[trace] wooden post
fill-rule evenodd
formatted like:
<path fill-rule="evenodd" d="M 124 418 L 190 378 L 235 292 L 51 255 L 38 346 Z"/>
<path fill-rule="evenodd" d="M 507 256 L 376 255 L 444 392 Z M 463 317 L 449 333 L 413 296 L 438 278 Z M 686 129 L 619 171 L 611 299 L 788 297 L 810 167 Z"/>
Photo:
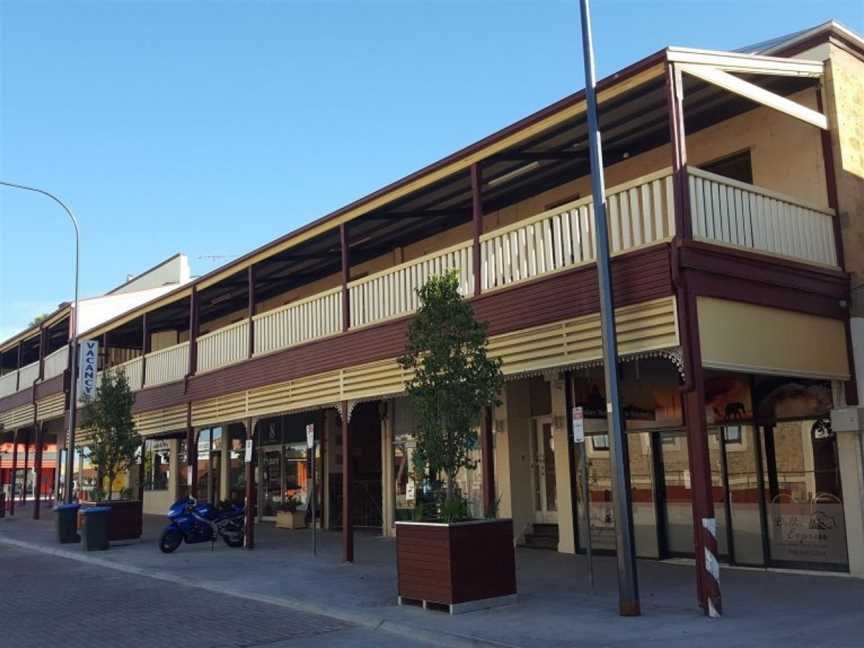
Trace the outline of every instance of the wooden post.
<path fill-rule="evenodd" d="M 494 466 L 493 429 L 494 424 L 492 407 L 486 407 L 484 412 L 480 443 L 482 468 L 482 495 L 484 515 L 490 519 L 495 513 L 495 489 Z"/>
<path fill-rule="evenodd" d="M 23 342 L 19 342 L 17 347 L 16 366 L 16 392 L 21 389 L 20 380 L 20 371 L 22 364 L 22 350 Z"/>
<path fill-rule="evenodd" d="M 37 423 L 35 433 L 35 445 L 34 468 L 35 473 L 34 482 L 34 498 L 33 519 L 38 520 L 40 516 L 42 482 L 43 456 L 44 432 L 45 423 Z"/>
<path fill-rule="evenodd" d="M 351 451 L 348 416 L 349 416 L 348 401 L 342 401 L 341 406 L 342 436 L 342 488 L 343 492 L 342 517 L 343 562 L 354 562 L 354 548 L 352 507 L 352 468 Z"/>
<path fill-rule="evenodd" d="M 473 249 L 472 253 L 473 257 L 472 261 L 474 280 L 474 286 L 473 288 L 474 296 L 480 295 L 482 288 L 482 261 L 480 239 L 483 233 L 482 181 L 480 168 L 478 163 L 473 163 L 470 168 L 472 194 L 473 228 Z"/>
<path fill-rule="evenodd" d="M 248 326 L 248 352 L 247 357 L 252 358 L 254 354 L 255 339 L 254 320 L 256 301 L 254 278 L 254 265 L 250 265 L 247 270 L 248 298 L 247 310 Z"/>
<path fill-rule="evenodd" d="M 190 301 L 189 343 L 189 362 L 188 375 L 192 376 L 196 374 L 197 366 L 197 340 L 199 329 L 199 312 L 198 314 L 199 302 L 197 288 L 193 285 L 191 290 Z"/>
<path fill-rule="evenodd" d="M 46 354 L 45 351 L 47 343 L 47 332 L 43 324 L 40 324 L 39 345 L 39 372 L 38 377 L 41 382 L 44 378 L 44 359 Z"/>
<path fill-rule="evenodd" d="M 9 510 L 10 516 L 14 516 L 15 510 L 16 481 L 17 463 L 18 433 L 17 429 L 13 431 L 13 450 L 10 485 L 10 501 Z"/>
<path fill-rule="evenodd" d="M 142 316 L 142 333 L 141 350 L 142 354 L 141 373 L 141 385 L 144 386 L 146 382 L 146 371 L 147 355 L 150 351 L 151 346 L 151 342 L 149 330 L 149 325 L 147 313 L 145 312 Z"/>
<path fill-rule="evenodd" d="M 103 370 L 110 368 L 110 363 L 108 343 L 108 334 L 106 331 L 102 336 L 101 344 L 102 358 L 103 358 L 102 369 Z"/>
<path fill-rule="evenodd" d="M 689 331 L 690 346 L 689 351 L 692 382 L 691 388 L 683 394 L 684 415 L 687 432 L 689 455 L 697 578 L 698 600 L 707 615 L 714 617 L 723 613 L 719 583 L 719 565 L 717 557 L 716 521 L 714 511 L 705 402 L 704 373 L 702 365 L 699 337 L 697 308 L 695 295 L 689 295 L 687 306 L 687 324 Z"/>
<path fill-rule="evenodd" d="M 670 135 L 673 155 L 673 181 L 675 201 L 676 243 L 673 247 L 672 272 L 675 283 L 683 352 L 685 356 L 686 378 L 682 391 L 682 402 L 687 429 L 689 464 L 691 479 L 697 595 L 699 604 L 708 616 L 718 616 L 722 613 L 717 556 L 716 521 L 714 514 L 705 402 L 704 378 L 699 337 L 696 295 L 688 290 L 680 266 L 680 258 L 677 252 L 680 241 L 692 239 L 692 215 L 690 211 L 685 124 L 683 102 L 683 83 L 680 70 L 673 64 L 668 64 L 666 77 Z"/>
<path fill-rule="evenodd" d="M 253 444 L 253 449 L 251 457 L 251 461 L 246 461 L 244 449 L 244 457 L 245 493 L 244 512 L 244 547 L 249 550 L 254 549 L 254 524 L 255 502 L 255 449 Z M 246 440 L 254 442 L 254 419 L 250 418 L 246 420 Z"/>
<path fill-rule="evenodd" d="M 188 495 L 193 498 L 197 498 L 197 440 L 194 427 L 192 426 L 191 407 L 191 402 L 187 406 L 187 433 L 186 437 L 187 455 L 187 481 Z"/>
<path fill-rule="evenodd" d="M 343 332 L 348 331 L 350 327 L 350 298 L 348 284 L 350 281 L 350 259 L 348 226 L 344 223 L 340 225 L 340 242 L 342 273 L 342 328 Z"/>
<path fill-rule="evenodd" d="M 682 239 L 692 239 L 692 220 L 689 213 L 689 189 L 687 175 L 687 160 L 686 137 L 683 102 L 683 82 L 680 70 L 673 64 L 667 64 L 666 84 L 667 88 L 667 107 L 669 114 L 669 124 L 671 145 L 673 154 L 673 191 L 675 203 L 675 216 L 676 236 Z"/>
<path fill-rule="evenodd" d="M 23 475 L 21 496 L 21 504 L 22 506 L 26 505 L 27 480 L 27 471 L 29 456 L 29 450 L 30 432 L 25 430 L 24 435 L 24 456 Z"/>

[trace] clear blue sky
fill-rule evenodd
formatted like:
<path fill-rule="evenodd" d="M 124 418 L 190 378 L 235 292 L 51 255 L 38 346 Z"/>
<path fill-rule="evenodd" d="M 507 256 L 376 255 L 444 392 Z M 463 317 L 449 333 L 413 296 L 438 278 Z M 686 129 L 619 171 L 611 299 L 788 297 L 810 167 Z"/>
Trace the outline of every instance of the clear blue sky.
<path fill-rule="evenodd" d="M 583 86 L 577 0 L 496 1 L 338 0 L 323 2 L 168 2 L 0 0 L 0 178 L 47 187 L 71 203 L 83 223 L 82 294 L 98 294 L 177 251 L 188 253 L 196 275 L 216 267 L 202 255 L 239 255 L 443 156 Z M 598 73 L 606 75 L 667 45 L 729 49 L 794 31 L 834 18 L 859 32 L 864 31 L 864 0 L 629 1 L 595 0 L 593 10 Z M 0 189 L 0 341 L 23 327 L 34 316 L 71 297 L 71 244 L 65 215 L 46 198 Z"/>

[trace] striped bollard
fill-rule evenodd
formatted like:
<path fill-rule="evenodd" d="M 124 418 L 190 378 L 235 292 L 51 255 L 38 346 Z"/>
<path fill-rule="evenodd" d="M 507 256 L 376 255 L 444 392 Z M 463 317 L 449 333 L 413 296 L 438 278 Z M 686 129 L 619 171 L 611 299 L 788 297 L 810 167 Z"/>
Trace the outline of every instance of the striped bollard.
<path fill-rule="evenodd" d="M 705 590 L 706 612 L 710 618 L 720 618 L 722 611 L 719 583 L 719 564 L 717 557 L 716 518 L 702 518 L 703 533 L 705 578 L 704 586 Z"/>

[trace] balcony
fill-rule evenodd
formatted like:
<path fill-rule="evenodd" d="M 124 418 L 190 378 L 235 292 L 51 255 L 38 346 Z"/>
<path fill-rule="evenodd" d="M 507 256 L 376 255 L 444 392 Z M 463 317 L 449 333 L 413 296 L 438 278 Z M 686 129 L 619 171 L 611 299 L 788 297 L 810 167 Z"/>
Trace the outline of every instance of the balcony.
<path fill-rule="evenodd" d="M 586 196 L 482 234 L 476 243 L 470 239 L 346 283 L 350 331 L 413 314 L 418 307 L 417 290 L 431 277 L 450 270 L 458 272 L 461 294 L 470 298 L 475 290 L 475 250 L 480 250 L 480 292 L 486 294 L 596 262 L 596 246 L 592 199 Z M 822 267 L 837 268 L 832 212 L 769 190 L 691 167 L 687 170 L 693 234 L 696 240 Z M 343 333 L 344 288 L 336 286 L 223 326 L 196 338 L 197 375 L 250 359 L 271 353 Z M 675 203 L 672 172 L 668 168 L 610 188 L 606 194 L 610 251 L 613 257 L 670 241 L 675 237 Z M 184 342 L 140 356 L 114 367 L 125 372 L 132 390 L 180 381 L 189 373 L 190 343 Z M 59 370 L 65 359 L 65 348 L 45 358 L 46 376 Z M 0 396 L 12 382 L 11 374 L 0 378 Z"/>

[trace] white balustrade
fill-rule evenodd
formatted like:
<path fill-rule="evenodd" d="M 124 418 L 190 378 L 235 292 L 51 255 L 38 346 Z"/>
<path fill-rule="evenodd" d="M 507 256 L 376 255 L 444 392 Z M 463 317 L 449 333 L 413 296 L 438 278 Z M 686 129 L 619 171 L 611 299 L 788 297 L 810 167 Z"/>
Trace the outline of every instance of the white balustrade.
<path fill-rule="evenodd" d="M 124 373 L 131 390 L 136 391 L 141 389 L 143 376 L 142 370 L 143 364 L 143 355 L 137 357 L 112 367 L 112 370 Z"/>
<path fill-rule="evenodd" d="M 453 270 L 458 271 L 460 293 L 464 296 L 471 295 L 473 290 L 473 251 L 471 242 L 466 242 L 360 279 L 349 284 L 350 314 L 350 324 L 352 328 L 413 313 L 419 306 L 417 291 L 431 277 Z"/>
<path fill-rule="evenodd" d="M 189 343 L 185 342 L 150 353 L 146 355 L 146 367 L 145 386 L 151 386 L 181 380 L 188 373 L 189 357 Z"/>
<path fill-rule="evenodd" d="M 39 374 L 39 361 L 34 362 L 19 369 L 19 390 L 31 387 L 38 378 Z"/>
<path fill-rule="evenodd" d="M 64 346 L 45 356 L 44 361 L 43 379 L 48 379 L 62 374 L 68 368 L 69 350 L 69 346 Z"/>
<path fill-rule="evenodd" d="M 690 202 L 694 237 L 706 241 L 778 255 L 808 262 L 837 267 L 837 260 L 834 234 L 833 211 L 810 205 L 791 197 L 688 166 Z"/>
<path fill-rule="evenodd" d="M 342 301 L 341 288 L 335 288 L 254 316 L 254 354 L 264 354 L 315 339 L 339 333 L 342 329 Z"/>
<path fill-rule="evenodd" d="M 214 369 L 244 360 L 248 357 L 249 341 L 249 320 L 243 320 L 201 336 L 197 337 L 197 373 Z"/>
<path fill-rule="evenodd" d="M 482 289 L 486 291 L 595 261 L 596 247 L 592 198 L 586 197 L 488 233 L 481 237 L 482 265 Z M 669 239 L 674 235 L 674 203 L 671 170 L 665 169 L 607 190 L 607 212 L 610 252 L 614 255 Z"/>
<path fill-rule="evenodd" d="M 0 397 L 2 397 L 13 394 L 17 391 L 18 370 L 0 376 Z"/>

